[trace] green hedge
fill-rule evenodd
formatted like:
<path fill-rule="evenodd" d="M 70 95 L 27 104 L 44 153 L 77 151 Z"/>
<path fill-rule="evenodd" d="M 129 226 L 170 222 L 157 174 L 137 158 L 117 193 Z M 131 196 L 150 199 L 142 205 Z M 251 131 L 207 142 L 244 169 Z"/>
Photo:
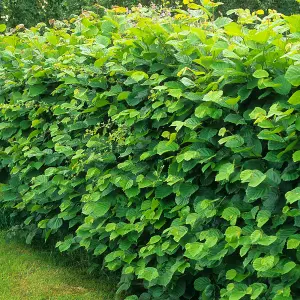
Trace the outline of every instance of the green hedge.
<path fill-rule="evenodd" d="M 131 14 L 116 14 L 119 10 L 109 11 L 102 19 L 89 12 L 68 22 L 56 22 L 49 29 L 42 24 L 30 30 L 20 28 L 17 32 L 0 35 L 0 168 L 9 174 L 8 181 L 2 180 L 0 187 L 0 207 L 13 210 L 19 227 L 28 233 L 26 241 L 31 242 L 37 236 L 57 238 L 59 251 L 71 251 L 80 247 L 102 259 L 104 266 L 113 271 L 122 271 L 119 292 L 132 291 L 127 300 L 141 299 L 296 299 L 299 294 L 300 261 L 300 193 L 299 178 L 300 144 L 299 140 L 300 114 L 299 14 L 289 17 L 272 14 L 264 17 L 242 13 L 236 22 L 226 17 L 210 20 L 209 12 L 195 9 L 189 13 L 181 11 L 173 17 L 166 17 L 151 10 L 141 9 Z"/>
<path fill-rule="evenodd" d="M 34 26 L 39 22 L 44 22 L 48 24 L 48 20 L 53 19 L 57 19 L 61 20 L 69 17 L 73 14 L 79 14 L 82 9 L 92 10 L 98 13 L 102 14 L 102 10 L 98 6 L 102 6 L 110 8 L 114 5 L 129 7 L 140 4 L 150 6 L 153 2 L 157 5 L 170 6 L 176 6 L 182 1 L 173 0 L 167 1 L 155 0 L 151 1 L 147 0 L 83 0 L 79 1 L 73 0 L 49 0 L 46 2 L 43 0 L 34 0 L 30 1 L 26 0 L 2 0 L 2 5 L 0 5 L 0 14 L 4 19 L 4 15 L 8 17 L 7 23 L 10 27 L 14 27 L 19 24 L 23 24 L 28 27 Z M 225 14 L 227 10 L 239 8 L 249 9 L 253 11 L 260 9 L 267 11 L 269 9 L 275 9 L 280 12 L 288 15 L 298 13 L 300 12 L 300 7 L 296 0 L 248 0 L 244 1 L 238 0 L 223 0 L 224 5 L 219 8 L 217 14 L 221 13 Z M 195 0 L 196 3 L 200 3 L 200 0 Z"/>

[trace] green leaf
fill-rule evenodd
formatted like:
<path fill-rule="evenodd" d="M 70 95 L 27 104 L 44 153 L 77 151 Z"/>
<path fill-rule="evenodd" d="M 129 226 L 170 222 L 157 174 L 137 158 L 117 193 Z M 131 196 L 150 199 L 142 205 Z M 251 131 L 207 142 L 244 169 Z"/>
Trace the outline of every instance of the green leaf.
<path fill-rule="evenodd" d="M 229 270 L 226 272 L 226 279 L 231 280 L 235 278 L 237 274 L 237 271 L 233 269 Z"/>
<path fill-rule="evenodd" d="M 201 103 L 195 110 L 195 116 L 198 118 L 204 118 L 208 116 L 209 116 L 214 119 L 219 119 L 222 115 L 222 111 L 221 109 L 217 109 L 213 107 L 210 107 L 210 105 L 206 103 Z"/>
<path fill-rule="evenodd" d="M 98 68 L 101 68 L 105 63 L 108 59 L 108 57 L 104 56 L 98 59 L 94 62 L 94 66 Z"/>
<path fill-rule="evenodd" d="M 242 26 L 234 22 L 232 22 L 224 26 L 225 32 L 230 36 L 240 36 L 244 35 L 242 33 Z"/>
<path fill-rule="evenodd" d="M 190 87 L 194 87 L 195 85 L 195 83 L 193 81 L 186 77 L 183 77 L 180 81 L 185 85 L 183 86 Z"/>
<path fill-rule="evenodd" d="M 258 78 L 264 78 L 269 77 L 269 73 L 265 70 L 257 70 L 253 73 L 253 77 Z"/>
<path fill-rule="evenodd" d="M 154 244 L 158 243 L 161 239 L 161 236 L 157 235 L 152 237 L 151 237 L 149 242 L 147 243 L 150 244 Z"/>
<path fill-rule="evenodd" d="M 157 269 L 152 267 L 147 267 L 143 269 L 142 269 L 138 275 L 139 280 L 140 279 L 144 279 L 148 281 L 151 281 L 155 279 L 159 276 Z"/>
<path fill-rule="evenodd" d="M 251 285 L 250 286 L 252 290 L 252 294 L 250 299 L 257 299 L 263 291 L 265 288 L 266 290 L 266 285 L 261 283 L 255 283 Z"/>
<path fill-rule="evenodd" d="M 253 111 L 249 114 L 249 117 L 252 119 L 257 119 L 261 117 L 265 117 L 267 113 L 266 112 L 265 110 L 260 107 L 255 107 Z"/>
<path fill-rule="evenodd" d="M 47 225 L 47 227 L 53 230 L 57 230 L 58 229 L 63 225 L 63 223 L 62 219 L 61 219 L 56 216 L 51 219 L 49 221 Z"/>
<path fill-rule="evenodd" d="M 260 241 L 257 241 L 257 244 L 265 246 L 268 246 L 274 243 L 277 239 L 277 237 L 275 236 L 263 236 L 263 237 L 258 240 Z"/>
<path fill-rule="evenodd" d="M 282 274 L 286 274 L 290 272 L 290 271 L 296 267 L 296 263 L 291 261 L 287 263 L 283 266 L 282 273 Z"/>
<path fill-rule="evenodd" d="M 179 242 L 181 238 L 185 236 L 187 234 L 188 230 L 188 228 L 184 226 L 172 226 L 165 231 L 168 232 L 168 235 L 172 235 L 174 237 L 174 241 L 177 242 Z"/>
<path fill-rule="evenodd" d="M 95 254 L 93 255 L 98 256 L 104 253 L 107 249 L 108 248 L 107 245 L 101 244 L 100 244 L 95 248 L 94 253 Z"/>
<path fill-rule="evenodd" d="M 198 186 L 188 182 L 185 182 L 180 184 L 179 189 L 177 193 L 177 196 L 181 196 L 187 198 L 189 197 L 198 190 L 199 187 Z"/>
<path fill-rule="evenodd" d="M 160 155 L 165 154 L 163 153 L 177 151 L 179 149 L 179 145 L 177 143 L 169 141 L 162 141 L 158 143 L 157 148 L 157 153 Z"/>
<path fill-rule="evenodd" d="M 187 161 L 189 161 L 193 159 L 199 159 L 201 158 L 201 154 L 197 151 L 187 151 L 182 154 L 178 155 L 176 160 L 180 163 L 181 162 L 184 160 Z"/>
<path fill-rule="evenodd" d="M 194 282 L 194 287 L 196 291 L 204 291 L 207 286 L 211 283 L 210 279 L 207 277 L 201 277 L 197 278 Z"/>
<path fill-rule="evenodd" d="M 73 149 L 69 146 L 64 146 L 56 144 L 55 145 L 55 151 L 57 151 L 59 153 L 66 154 L 64 155 L 69 156 L 73 154 L 74 153 Z"/>
<path fill-rule="evenodd" d="M 236 239 L 239 239 L 242 232 L 241 228 L 237 226 L 231 226 L 227 228 L 225 232 L 226 240 L 229 241 Z"/>
<path fill-rule="evenodd" d="M 166 197 L 170 195 L 173 191 L 172 187 L 170 186 L 164 185 L 160 185 L 162 186 L 158 186 L 155 191 L 155 197 L 159 199 L 165 198 Z"/>
<path fill-rule="evenodd" d="M 299 86 L 300 84 L 300 65 L 293 65 L 289 67 L 285 75 L 285 77 L 288 81 L 289 82 L 294 86 Z"/>
<path fill-rule="evenodd" d="M 277 186 L 281 183 L 280 173 L 276 170 L 272 169 L 270 169 L 265 173 L 269 182 L 274 185 Z"/>
<path fill-rule="evenodd" d="M 257 271 L 264 272 L 273 268 L 275 260 L 274 256 L 266 256 L 262 258 L 256 258 L 253 262 L 253 268 Z"/>
<path fill-rule="evenodd" d="M 52 34 L 48 34 L 47 36 L 47 40 L 53 45 L 57 45 L 59 43 L 59 39 L 56 35 Z"/>
<path fill-rule="evenodd" d="M 101 173 L 99 169 L 97 168 L 92 168 L 88 169 L 86 176 L 87 181 L 88 180 L 94 177 L 98 177 Z"/>
<path fill-rule="evenodd" d="M 260 171 L 258 170 L 245 170 L 241 172 L 240 176 L 242 183 L 248 182 L 248 185 L 251 187 L 256 187 L 264 181 L 266 177 L 267 176 Z"/>
<path fill-rule="evenodd" d="M 131 74 L 131 78 L 135 80 L 137 82 L 138 82 L 144 79 L 148 79 L 148 75 L 145 72 L 141 71 L 137 71 Z"/>
<path fill-rule="evenodd" d="M 286 202 L 291 204 L 295 202 L 300 200 L 300 187 L 298 187 L 286 193 L 285 196 L 287 200 L 288 201 Z"/>
<path fill-rule="evenodd" d="M 45 92 L 47 88 L 46 87 L 45 85 L 34 85 L 30 87 L 29 90 L 29 95 L 33 97 L 37 96 Z"/>
<path fill-rule="evenodd" d="M 246 123 L 243 117 L 237 114 L 230 114 L 226 116 L 224 120 L 225 122 L 229 122 L 237 125 L 245 125 Z"/>
<path fill-rule="evenodd" d="M 6 25 L 4 24 L 0 24 L 0 32 L 4 32 L 6 29 Z"/>
<path fill-rule="evenodd" d="M 182 95 L 182 90 L 178 89 L 170 89 L 169 91 L 169 95 L 175 98 L 180 98 Z"/>
<path fill-rule="evenodd" d="M 197 213 L 191 213 L 187 216 L 186 220 L 186 224 L 188 224 L 192 226 L 194 226 L 195 222 L 198 220 L 199 216 Z"/>
<path fill-rule="evenodd" d="M 299 105 L 300 103 L 300 90 L 296 91 L 289 99 L 288 102 L 293 105 Z"/>
<path fill-rule="evenodd" d="M 215 22 L 216 26 L 218 27 L 222 27 L 232 22 L 232 20 L 230 18 L 226 17 L 218 17 Z"/>
<path fill-rule="evenodd" d="M 111 42 L 111 41 L 108 37 L 100 35 L 97 35 L 95 39 L 96 39 L 97 43 L 98 43 L 106 47 L 108 47 Z"/>
<path fill-rule="evenodd" d="M 239 300 L 245 296 L 246 295 L 246 291 L 244 290 L 238 291 L 240 290 L 233 290 L 230 294 L 229 300 Z"/>
<path fill-rule="evenodd" d="M 207 101 L 216 102 L 218 103 L 221 98 L 222 98 L 223 92 L 224 91 L 211 91 L 205 95 L 203 99 L 203 101 Z"/>
<path fill-rule="evenodd" d="M 139 299 L 138 296 L 134 295 L 130 295 L 132 296 L 128 296 L 124 299 L 127 300 L 138 300 Z"/>
<path fill-rule="evenodd" d="M 294 249 L 298 248 L 299 244 L 300 244 L 300 240 L 292 238 L 290 238 L 287 242 L 287 249 Z"/>
<path fill-rule="evenodd" d="M 94 202 L 87 202 L 84 206 L 82 210 L 82 213 L 86 215 L 91 215 L 95 217 L 101 217 L 105 215 L 109 210 L 111 205 L 111 203 L 110 199 L 104 198 L 103 197 L 100 201 Z"/>
<path fill-rule="evenodd" d="M 122 92 L 118 95 L 117 100 L 119 101 L 126 100 L 130 94 L 130 92 L 129 91 L 125 91 L 123 92 Z"/>
<path fill-rule="evenodd" d="M 216 181 L 229 180 L 230 175 L 234 172 L 234 164 L 230 163 L 226 163 L 220 166 L 219 171 L 215 179 Z"/>
<path fill-rule="evenodd" d="M 233 207 L 229 207 L 225 209 L 224 210 L 221 217 L 230 222 L 230 225 L 235 225 L 238 217 L 240 216 L 240 212 L 238 208 Z"/>
<path fill-rule="evenodd" d="M 293 161 L 296 162 L 300 161 L 300 150 L 299 150 L 294 153 L 293 154 Z"/>
<path fill-rule="evenodd" d="M 261 228 L 265 223 L 267 223 L 271 216 L 271 212 L 267 210 L 262 210 L 260 211 L 259 211 L 256 217 L 257 225 L 257 226 Z"/>
<path fill-rule="evenodd" d="M 279 94 L 283 95 L 287 95 L 289 94 L 291 89 L 291 85 L 287 80 L 284 75 L 281 75 L 277 77 L 272 81 L 276 84 L 277 84 L 281 85 L 278 87 L 274 87 L 274 90 Z"/>
<path fill-rule="evenodd" d="M 219 140 L 219 144 L 221 144 L 221 145 L 225 143 L 225 146 L 229 148 L 237 148 L 243 145 L 244 144 L 244 140 L 241 136 L 237 135 L 233 135 L 231 136 L 225 137 Z"/>
<path fill-rule="evenodd" d="M 185 246 L 186 252 L 185 250 L 184 256 L 185 256 L 190 259 L 197 259 L 197 256 L 202 252 L 203 248 L 203 244 L 202 244 L 198 242 L 194 242 L 192 243 L 187 243 Z"/>
<path fill-rule="evenodd" d="M 56 245 L 56 247 L 58 247 L 60 252 L 63 252 L 69 250 L 67 249 L 71 249 L 70 248 L 73 243 L 73 238 L 69 238 L 71 239 L 67 239 L 62 242 L 58 242 Z"/>

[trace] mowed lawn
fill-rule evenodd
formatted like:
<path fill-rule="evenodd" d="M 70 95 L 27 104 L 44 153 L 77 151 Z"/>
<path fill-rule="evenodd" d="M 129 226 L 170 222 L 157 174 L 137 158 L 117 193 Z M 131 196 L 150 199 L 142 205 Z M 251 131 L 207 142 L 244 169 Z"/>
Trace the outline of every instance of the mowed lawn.
<path fill-rule="evenodd" d="M 113 300 L 116 283 L 103 275 L 103 278 L 96 279 L 86 273 L 80 267 L 72 266 L 67 266 L 64 256 L 54 255 L 49 252 L 41 250 L 37 250 L 18 241 L 13 241 L 7 242 L 4 233 L 0 231 L 0 300 L 23 300 L 28 299 L 32 300 L 61 299 L 86 299 Z"/>

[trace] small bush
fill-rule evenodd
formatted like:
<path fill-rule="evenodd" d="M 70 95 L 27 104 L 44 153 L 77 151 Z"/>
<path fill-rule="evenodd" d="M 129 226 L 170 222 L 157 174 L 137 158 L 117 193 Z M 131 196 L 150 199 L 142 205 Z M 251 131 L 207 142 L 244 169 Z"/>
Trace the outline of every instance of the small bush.
<path fill-rule="evenodd" d="M 127 299 L 242 299 L 295 299 L 299 294 L 300 196 L 299 175 L 300 146 L 299 137 L 300 80 L 299 49 L 299 14 L 287 17 L 275 13 L 265 16 L 240 11 L 236 23 L 227 17 L 213 18 L 210 13 L 213 3 L 208 2 L 204 9 L 192 3 L 190 13 L 179 11 L 172 17 L 169 11 L 156 12 L 145 8 L 134 8 L 132 14 L 125 14 L 126 9 L 118 7 L 110 11 L 102 18 L 87 12 L 69 22 L 54 22 L 50 28 L 42 24 L 29 30 L 19 27 L 17 32 L 0 35 L 0 145 L 1 167 L 9 171 L 9 180 L 1 184 L 1 206 L 16 211 L 19 223 L 28 233 L 28 243 L 36 236 L 64 236 L 56 245 L 62 251 L 71 251 L 80 247 L 104 259 L 104 266 L 113 271 L 122 271 L 119 292 L 130 290 L 135 294 Z"/>

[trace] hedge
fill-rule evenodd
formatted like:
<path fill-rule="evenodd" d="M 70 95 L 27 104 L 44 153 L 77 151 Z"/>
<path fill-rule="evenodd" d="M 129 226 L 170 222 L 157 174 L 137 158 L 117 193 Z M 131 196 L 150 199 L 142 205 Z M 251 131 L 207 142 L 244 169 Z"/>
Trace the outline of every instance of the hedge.
<path fill-rule="evenodd" d="M 140 8 L 128 15 L 122 7 L 109 10 L 102 19 L 90 11 L 68 21 L 53 23 L 50 27 L 40 24 L 29 30 L 19 26 L 16 32 L 0 34 L 0 169 L 10 177 L 0 185 L 0 208 L 13 211 L 18 227 L 27 233 L 27 243 L 34 242 L 36 237 L 55 238 L 60 251 L 71 251 L 80 247 L 97 257 L 109 271 L 122 272 L 118 292 L 127 291 L 129 299 L 296 299 L 299 294 L 300 196 L 299 176 L 300 144 L 300 99 L 299 14 L 287 17 L 274 13 L 265 16 L 240 10 L 236 22 L 227 17 L 214 18 L 210 13 L 213 3 L 209 2 L 204 8 L 190 3 L 190 13 L 180 10 L 172 17 L 169 12 Z"/>

